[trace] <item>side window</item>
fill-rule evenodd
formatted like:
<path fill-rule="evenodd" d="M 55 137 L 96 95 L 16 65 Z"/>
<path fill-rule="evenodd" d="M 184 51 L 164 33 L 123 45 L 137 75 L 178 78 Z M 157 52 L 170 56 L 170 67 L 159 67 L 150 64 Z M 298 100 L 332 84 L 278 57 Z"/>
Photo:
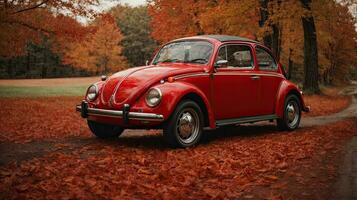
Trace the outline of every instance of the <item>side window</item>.
<path fill-rule="evenodd" d="M 220 49 L 217 56 L 216 62 L 220 60 L 227 60 L 228 62 L 228 67 L 245 68 L 253 68 L 254 65 L 253 60 L 251 49 L 249 46 L 243 45 L 227 45 L 225 46 L 220 48 Z"/>
<path fill-rule="evenodd" d="M 277 69 L 277 65 L 273 57 L 267 51 L 263 49 L 258 47 L 257 49 L 256 47 L 256 53 L 258 65 L 260 70 L 269 71 L 276 71 Z"/>
<path fill-rule="evenodd" d="M 227 60 L 227 53 L 226 55 L 227 50 L 227 46 L 224 46 L 220 48 L 215 62 L 222 60 Z"/>

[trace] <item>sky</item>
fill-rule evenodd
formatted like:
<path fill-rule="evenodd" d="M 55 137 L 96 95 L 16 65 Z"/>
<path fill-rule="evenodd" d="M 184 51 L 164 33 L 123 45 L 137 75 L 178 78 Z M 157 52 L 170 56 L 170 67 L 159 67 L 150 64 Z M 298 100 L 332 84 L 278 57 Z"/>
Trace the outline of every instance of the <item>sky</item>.
<path fill-rule="evenodd" d="M 100 0 L 100 6 L 97 8 L 100 10 L 106 10 L 120 3 L 121 4 L 129 4 L 131 6 L 137 6 L 146 4 L 146 0 Z"/>
<path fill-rule="evenodd" d="M 113 7 L 119 4 L 127 4 L 134 7 L 134 6 L 138 6 L 146 4 L 146 0 L 99 0 L 99 4 L 100 5 L 91 7 L 92 8 L 98 12 L 100 12 L 99 13 L 103 11 L 108 10 Z M 79 16 L 75 18 L 80 22 L 84 24 L 86 24 L 91 20 L 88 18 Z"/>

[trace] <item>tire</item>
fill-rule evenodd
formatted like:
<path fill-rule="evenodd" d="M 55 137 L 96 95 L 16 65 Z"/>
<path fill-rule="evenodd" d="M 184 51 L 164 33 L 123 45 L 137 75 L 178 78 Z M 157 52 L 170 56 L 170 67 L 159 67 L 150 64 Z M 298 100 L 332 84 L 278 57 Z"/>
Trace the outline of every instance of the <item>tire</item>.
<path fill-rule="evenodd" d="M 124 129 L 118 126 L 105 124 L 96 122 L 94 121 L 90 121 L 88 120 L 87 122 L 89 127 L 91 131 L 96 137 L 104 139 L 109 138 L 115 138 L 120 136 L 124 130 Z"/>
<path fill-rule="evenodd" d="M 298 128 L 300 123 L 301 115 L 301 104 L 299 98 L 295 95 L 288 95 L 286 99 L 284 105 L 284 109 L 283 118 L 281 118 L 277 119 L 277 126 L 279 130 L 285 130 L 292 131 Z"/>
<path fill-rule="evenodd" d="M 176 148 L 184 148 L 194 146 L 199 143 L 202 137 L 204 120 L 203 119 L 203 114 L 199 106 L 194 102 L 189 100 L 185 100 L 180 103 L 179 104 L 167 122 L 164 126 L 163 131 L 164 137 L 166 141 L 171 147 Z"/>

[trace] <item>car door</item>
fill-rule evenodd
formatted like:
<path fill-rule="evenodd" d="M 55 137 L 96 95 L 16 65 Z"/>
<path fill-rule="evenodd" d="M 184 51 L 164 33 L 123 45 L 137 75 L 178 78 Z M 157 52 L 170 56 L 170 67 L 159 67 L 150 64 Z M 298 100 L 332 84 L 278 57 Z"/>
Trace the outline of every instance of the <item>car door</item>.
<path fill-rule="evenodd" d="M 220 47 L 216 56 L 215 63 L 218 61 L 228 61 L 225 66 L 215 66 L 215 71 L 213 74 L 213 99 L 215 111 L 215 116 L 217 120 L 238 118 L 240 117 L 255 116 L 257 111 L 256 107 L 260 97 L 260 81 L 259 76 L 256 76 L 255 71 L 253 55 L 253 50 L 251 46 L 247 44 L 225 44 Z"/>
<path fill-rule="evenodd" d="M 277 94 L 281 83 L 284 77 L 281 73 L 278 73 L 278 65 L 274 58 L 270 52 L 270 51 L 263 47 L 258 45 L 256 48 L 256 53 L 257 65 L 261 79 L 261 98 L 259 104 L 259 111 L 258 111 L 260 115 L 269 115 L 274 114 Z"/>

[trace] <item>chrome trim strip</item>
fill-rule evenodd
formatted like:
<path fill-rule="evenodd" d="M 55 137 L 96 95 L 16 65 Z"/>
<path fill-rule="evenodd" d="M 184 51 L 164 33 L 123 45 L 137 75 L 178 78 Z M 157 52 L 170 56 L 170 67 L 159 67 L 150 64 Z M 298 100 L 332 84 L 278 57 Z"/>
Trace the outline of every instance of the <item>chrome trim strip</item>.
<path fill-rule="evenodd" d="M 213 74 L 216 75 L 239 75 L 254 76 L 264 76 L 277 77 L 284 78 L 284 76 L 279 74 L 266 74 L 252 73 L 236 72 L 217 72 Z"/>
<path fill-rule="evenodd" d="M 163 115 L 151 113 L 130 112 L 129 112 L 128 115 L 128 117 L 129 119 L 146 121 L 163 121 L 164 119 Z M 118 118 L 123 118 L 123 111 L 111 110 L 100 109 L 94 108 L 88 108 L 88 113 L 86 113 L 90 116 L 100 116 Z M 79 105 L 76 106 L 76 111 L 81 112 L 82 107 Z"/>
<path fill-rule="evenodd" d="M 86 97 L 86 99 L 91 102 L 92 102 L 98 98 L 99 94 L 99 90 L 97 84 L 96 83 L 91 85 L 87 88 Z M 95 87 L 95 91 L 96 97 L 95 95 L 94 99 L 89 99 L 88 95 L 88 91 L 93 85 Z"/>
<path fill-rule="evenodd" d="M 196 73 L 188 74 L 178 75 L 173 78 L 176 80 L 186 78 L 194 77 L 203 76 L 209 76 L 209 73 L 201 72 L 203 73 Z"/>
<path fill-rule="evenodd" d="M 236 124 L 240 124 L 244 123 L 255 122 L 269 120 L 273 120 L 279 118 L 275 115 L 261 115 L 263 116 L 246 117 L 239 118 L 229 119 L 220 120 L 216 121 L 216 125 L 218 126 L 222 126 Z"/>
<path fill-rule="evenodd" d="M 162 92 L 159 88 L 155 87 L 153 87 L 149 89 L 145 95 L 145 101 L 148 106 L 152 108 L 157 106 L 161 103 L 162 97 L 163 96 Z M 158 91 L 160 97 L 159 102 L 155 105 L 151 105 L 148 100 L 147 98 L 147 94 L 148 94 L 150 90 L 154 90 Z"/>

